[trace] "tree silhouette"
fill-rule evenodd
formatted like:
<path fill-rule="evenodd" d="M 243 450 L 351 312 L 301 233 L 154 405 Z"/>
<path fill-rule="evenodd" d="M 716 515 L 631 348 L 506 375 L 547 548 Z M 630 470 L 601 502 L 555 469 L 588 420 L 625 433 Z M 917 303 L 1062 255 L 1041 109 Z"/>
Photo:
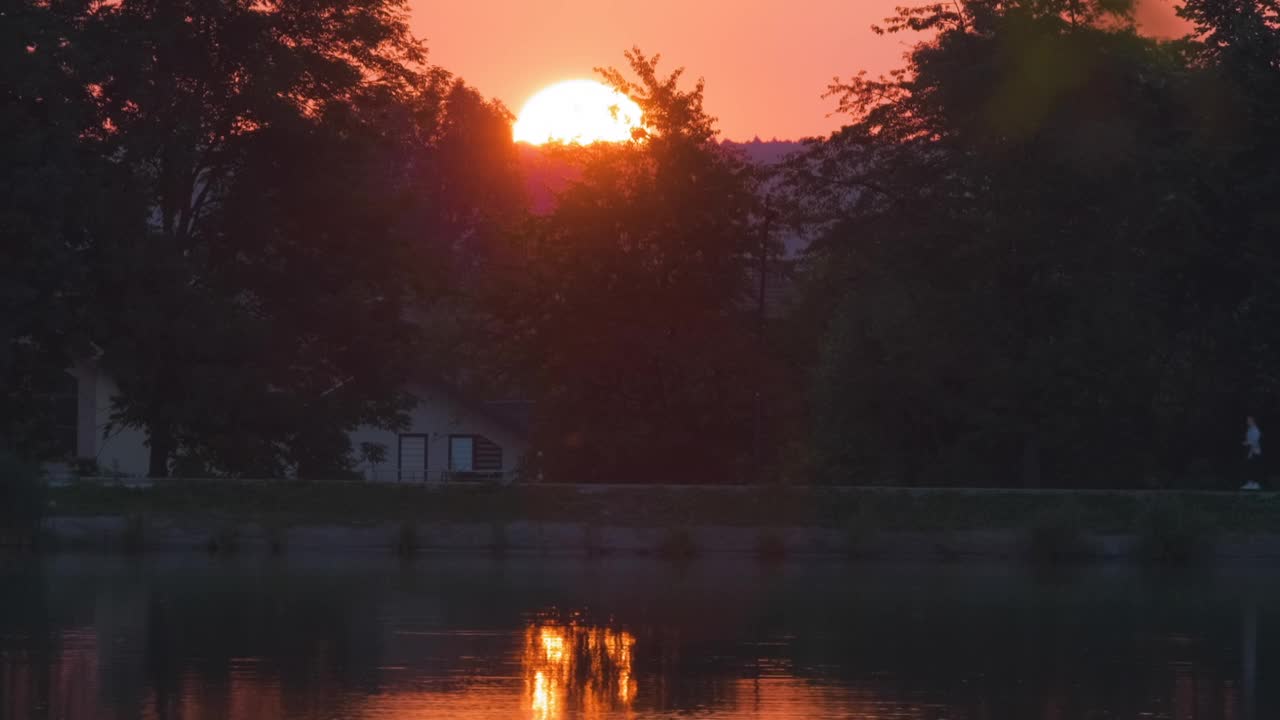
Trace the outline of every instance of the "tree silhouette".
<path fill-rule="evenodd" d="M 854 121 L 793 165 L 796 211 L 827 229 L 811 253 L 810 308 L 820 340 L 813 394 L 815 448 L 827 478 L 836 481 L 1040 485 L 1140 484 L 1160 481 L 1196 460 L 1212 460 L 1213 423 L 1225 424 L 1227 408 L 1249 384 L 1247 366 L 1261 356 L 1247 350 L 1227 309 L 1245 301 L 1229 269 L 1238 241 L 1205 228 L 1205 188 L 1214 186 L 1198 121 L 1197 71 L 1189 62 L 1186 43 L 1162 43 L 1138 36 L 1122 3 L 976 2 L 903 11 L 885 31 L 933 30 L 935 36 L 916 45 L 904 70 L 882 79 L 859 77 L 832 89 Z"/>
<path fill-rule="evenodd" d="M 745 266 L 759 242 L 752 223 L 758 208 L 753 170 L 715 142 L 714 120 L 704 112 L 702 82 L 685 89 L 681 71 L 660 74 L 657 60 L 636 51 L 628 53 L 630 75 L 614 68 L 600 71 L 604 79 L 639 103 L 645 119 L 633 142 L 553 149 L 577 166 L 579 174 L 547 217 L 532 219 L 520 241 L 528 248 L 527 263 L 499 280 L 497 336 L 507 339 L 514 365 L 523 370 L 538 406 L 534 459 L 547 477 L 589 481 L 715 481 L 743 477 L 751 450 L 752 398 L 763 363 L 749 308 Z"/>

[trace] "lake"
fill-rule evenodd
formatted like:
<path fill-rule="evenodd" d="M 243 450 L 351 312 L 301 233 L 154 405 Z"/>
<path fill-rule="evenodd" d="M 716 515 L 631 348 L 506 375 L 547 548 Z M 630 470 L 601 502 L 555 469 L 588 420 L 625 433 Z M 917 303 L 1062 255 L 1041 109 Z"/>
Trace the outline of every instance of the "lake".
<path fill-rule="evenodd" d="M 71 554 L 38 560 L 0 559 L 0 718 L 220 720 L 249 718 L 398 720 L 453 717 L 459 720 L 593 718 L 1040 720 L 1127 718 L 1247 720 L 1280 716 L 1279 683 L 1262 680 L 1280 671 L 1280 581 L 1265 568 L 1247 567 L 1155 574 L 1123 566 L 1040 573 L 1025 568 L 962 564 L 894 565 L 795 560 L 772 567 L 741 557 L 703 557 L 683 567 L 633 556 L 592 559 L 425 555 L 406 562 L 379 556 L 212 557 L 172 554 L 131 558 Z"/>

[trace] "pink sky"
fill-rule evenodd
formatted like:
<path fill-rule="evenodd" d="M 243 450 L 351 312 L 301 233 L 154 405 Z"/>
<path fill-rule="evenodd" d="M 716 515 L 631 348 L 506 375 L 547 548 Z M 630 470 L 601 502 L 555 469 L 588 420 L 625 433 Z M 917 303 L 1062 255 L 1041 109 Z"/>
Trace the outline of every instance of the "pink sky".
<path fill-rule="evenodd" d="M 897 67 L 912 38 L 908 35 L 876 36 L 868 28 L 911 0 L 552 0 L 413 0 L 415 32 L 427 41 L 433 61 L 458 74 L 488 96 L 500 99 L 515 112 L 540 88 L 557 81 L 592 76 L 593 66 L 624 64 L 623 51 L 636 44 L 648 53 L 662 53 L 667 69 L 685 65 L 690 76 L 707 78 L 706 108 L 719 119 L 724 137 L 746 141 L 753 137 L 790 139 L 825 134 L 840 125 L 840 118 L 830 116 L 834 103 L 821 97 L 834 75 L 849 76 L 863 69 L 875 74 Z M 1172 10 L 1174 0 L 1144 0 L 1138 17 L 1147 31 L 1169 35 L 1178 29 Z"/>

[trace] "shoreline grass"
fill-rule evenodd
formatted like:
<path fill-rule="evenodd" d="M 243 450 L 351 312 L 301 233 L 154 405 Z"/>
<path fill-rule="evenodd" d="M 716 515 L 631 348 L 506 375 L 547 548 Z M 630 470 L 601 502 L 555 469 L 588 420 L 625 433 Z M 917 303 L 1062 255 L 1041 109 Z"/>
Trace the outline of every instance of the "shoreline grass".
<path fill-rule="evenodd" d="M 219 516 L 279 526 L 314 523 L 364 525 L 388 522 L 533 523 L 586 522 L 601 526 L 673 528 L 700 525 L 755 528 L 804 527 L 839 529 L 861 526 L 873 518 L 876 531 L 939 531 L 1026 530 L 1069 507 L 1072 526 L 1094 534 L 1138 532 L 1151 509 L 1173 501 L 1193 510 L 1204 529 L 1223 535 L 1280 532 L 1280 496 L 1218 493 L 1182 493 L 884 489 L 757 486 L 466 486 L 426 487 L 422 486 L 284 482 L 168 481 L 139 488 L 82 483 L 51 488 L 49 494 L 60 516 L 121 515 Z"/>

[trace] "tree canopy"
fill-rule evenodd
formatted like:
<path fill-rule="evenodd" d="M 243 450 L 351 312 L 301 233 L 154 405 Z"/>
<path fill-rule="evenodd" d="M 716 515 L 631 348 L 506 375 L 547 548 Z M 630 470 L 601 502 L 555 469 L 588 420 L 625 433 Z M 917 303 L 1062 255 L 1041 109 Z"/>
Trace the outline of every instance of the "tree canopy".
<path fill-rule="evenodd" d="M 64 393 L 67 367 L 92 361 L 117 383 L 112 422 L 146 432 L 153 473 L 329 477 L 351 469 L 349 431 L 361 425 L 402 428 L 415 381 L 430 377 L 535 401 L 527 477 L 565 481 L 726 482 L 781 478 L 843 483 L 1135 487 L 1222 483 L 1237 455 L 1244 414 L 1280 419 L 1280 247 L 1280 5 L 1272 0 L 1188 0 L 1179 11 L 1195 32 L 1172 42 L 1142 35 L 1129 0 L 963 0 L 904 8 L 871 31 L 912 38 L 904 66 L 882 77 L 856 75 L 829 88 L 846 126 L 769 172 L 719 142 L 702 85 L 635 49 L 600 77 L 641 105 L 645 121 L 629 142 L 538 149 L 566 167 L 569 180 L 546 213 L 527 208 L 509 112 L 429 60 L 409 30 L 404 0 L 257 2 L 253 0 L 25 0 L 0 11 L 0 243 L 0 439 L 33 458 L 58 454 L 50 398 Z M 787 316 L 765 307 L 765 283 L 794 268 L 800 282 Z M 776 236 L 784 221 L 814 240 L 799 258 L 785 258 Z"/>
<path fill-rule="evenodd" d="M 760 390 L 762 355 L 748 303 L 747 266 L 759 243 L 757 181 L 753 168 L 715 142 L 714 120 L 703 110 L 703 83 L 686 84 L 681 70 L 663 74 L 658 59 L 636 51 L 628 52 L 629 72 L 611 68 L 600 71 L 606 80 L 639 103 L 645 119 L 633 142 L 558 149 L 578 173 L 548 216 L 531 218 L 518 239 L 526 254 L 499 283 L 494 297 L 498 310 L 497 338 L 507 346 L 536 402 L 538 419 L 532 463 L 548 476 L 585 481 L 717 481 L 745 476 L 751 452 L 754 393 Z"/>
<path fill-rule="evenodd" d="M 147 431 L 153 476 L 169 474 L 179 459 L 188 472 L 329 474 L 342 471 L 351 455 L 345 432 L 363 423 L 394 427 L 401 422 L 409 382 L 423 370 L 415 317 L 447 293 L 455 266 L 471 256 L 490 216 L 515 203 L 514 154 L 504 134 L 509 113 L 426 60 L 425 49 L 408 31 L 403 1 L 264 3 L 236 0 L 161 2 L 124 0 L 118 3 L 26 4 L 10 26 L 28 34 L 18 71 L 42 65 L 48 73 L 23 78 L 37 88 L 6 107 L 49 114 L 59 85 L 69 88 L 57 123 L 28 120 L 35 142 L 58 143 L 69 159 L 46 170 L 61 196 L 32 194 L 49 208 L 23 212 L 23 218 L 47 223 L 39 232 L 14 226 L 31 245 L 28 262 L 56 263 L 61 271 L 41 278 L 74 286 L 79 326 L 55 318 L 47 300 L 74 294 L 44 289 L 40 308 L 23 315 L 50 329 L 82 328 L 85 348 L 57 344 L 62 356 L 39 362 L 56 376 L 75 359 L 92 357 L 118 384 L 114 422 Z M 90 230 L 55 224 L 66 202 L 76 203 L 79 216 L 102 207 Z"/>
<path fill-rule="evenodd" d="M 1256 158 L 1223 154 L 1228 142 L 1269 142 L 1264 127 L 1226 129 L 1247 117 L 1252 100 L 1239 96 L 1222 105 L 1221 62 L 1200 41 L 1161 42 L 1138 35 L 1124 3 L 977 1 L 902 11 L 885 31 L 931 30 L 910 52 L 908 67 L 884 79 L 855 78 L 831 89 L 853 121 L 793 164 L 792 177 L 800 216 L 826 229 L 810 253 L 812 293 L 842 299 L 823 308 L 814 381 L 815 449 L 828 479 L 871 482 L 1100 485 L 1169 482 L 1195 464 L 1223 466 L 1236 428 L 1250 407 L 1272 408 L 1275 394 L 1263 369 L 1271 363 L 1268 271 L 1276 252 L 1246 230 L 1264 219 L 1261 203 L 1240 197 L 1246 184 L 1227 180 Z M 1203 3 L 1191 2 L 1184 13 L 1199 22 L 1208 16 Z M 1229 188 L 1237 207 L 1226 209 L 1219 188 Z"/>

